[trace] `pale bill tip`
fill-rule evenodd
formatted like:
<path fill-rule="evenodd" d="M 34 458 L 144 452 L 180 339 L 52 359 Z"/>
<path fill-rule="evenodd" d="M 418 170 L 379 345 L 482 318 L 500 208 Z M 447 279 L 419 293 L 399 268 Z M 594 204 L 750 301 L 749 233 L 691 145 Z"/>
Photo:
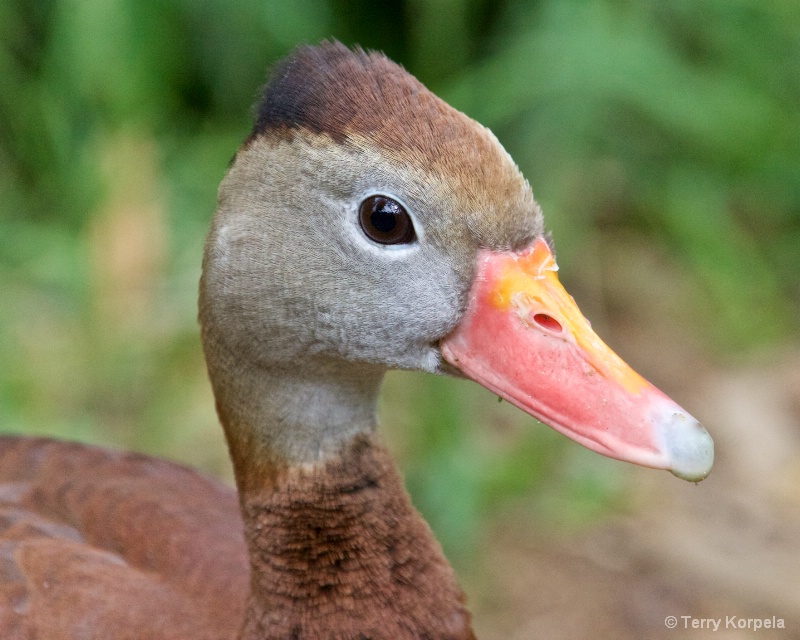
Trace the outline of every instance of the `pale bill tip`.
<path fill-rule="evenodd" d="M 671 471 L 675 476 L 688 481 L 697 482 L 702 480 L 708 476 L 713 465 L 714 457 L 714 446 L 712 438 L 703 426 L 694 418 L 679 408 L 675 408 L 662 414 L 658 422 L 665 453 L 669 458 Z"/>

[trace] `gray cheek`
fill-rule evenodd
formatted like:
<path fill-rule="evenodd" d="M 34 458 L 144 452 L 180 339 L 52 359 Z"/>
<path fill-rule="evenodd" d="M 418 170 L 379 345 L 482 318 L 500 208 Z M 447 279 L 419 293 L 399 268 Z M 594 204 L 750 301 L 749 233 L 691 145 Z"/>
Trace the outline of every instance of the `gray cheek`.
<path fill-rule="evenodd" d="M 458 281 L 452 268 L 432 252 L 421 251 L 407 262 L 383 262 L 371 256 L 356 263 L 350 261 L 348 273 L 349 288 L 336 285 L 325 288 L 331 293 L 317 299 L 315 326 L 317 348 L 334 350 L 339 356 L 356 361 L 378 362 L 401 368 L 430 368 L 431 352 L 436 342 L 453 328 L 460 317 L 466 296 L 467 284 Z"/>
<path fill-rule="evenodd" d="M 463 311 L 471 274 L 471 258 L 442 247 L 433 237 L 424 238 L 413 252 L 391 253 L 366 244 L 357 225 L 356 206 L 365 190 L 391 187 L 390 191 L 402 197 L 418 185 L 412 176 L 384 176 L 375 162 L 366 162 L 364 158 L 341 157 L 335 171 L 331 171 L 329 154 L 319 154 L 309 150 L 290 184 L 275 165 L 270 165 L 271 176 L 264 176 L 265 166 L 247 165 L 254 175 L 231 176 L 231 193 L 240 193 L 244 181 L 249 200 L 240 203 L 236 197 L 222 198 L 220 217 L 229 217 L 232 230 L 224 240 L 225 259 L 218 264 L 224 280 L 231 283 L 230 296 L 221 301 L 227 322 L 219 324 L 239 333 L 227 337 L 239 345 L 244 356 L 260 362 L 290 362 L 309 355 L 329 355 L 355 361 L 379 363 L 392 367 L 434 369 L 438 355 L 435 343 L 454 328 Z M 420 215 L 435 205 L 415 200 L 414 207 Z M 432 224 L 429 214 L 424 224 Z"/>

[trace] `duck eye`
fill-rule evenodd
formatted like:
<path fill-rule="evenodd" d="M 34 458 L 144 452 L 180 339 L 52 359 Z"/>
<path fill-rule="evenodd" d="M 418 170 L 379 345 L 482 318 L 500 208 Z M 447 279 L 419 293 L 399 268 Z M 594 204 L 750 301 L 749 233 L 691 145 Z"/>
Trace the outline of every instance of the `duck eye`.
<path fill-rule="evenodd" d="M 411 218 L 403 206 L 395 200 L 386 196 L 376 195 L 366 198 L 361 204 L 359 210 L 359 219 L 360 225 L 365 234 L 372 240 L 383 245 L 405 244 L 413 242 L 416 238 L 414 227 Z"/>

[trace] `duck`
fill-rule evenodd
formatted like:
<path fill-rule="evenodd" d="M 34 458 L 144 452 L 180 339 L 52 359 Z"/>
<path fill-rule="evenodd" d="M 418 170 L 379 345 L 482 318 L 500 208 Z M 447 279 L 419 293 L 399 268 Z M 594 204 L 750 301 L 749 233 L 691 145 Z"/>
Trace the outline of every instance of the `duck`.
<path fill-rule="evenodd" d="M 613 458 L 670 472 L 695 483 L 709 474 L 713 460 L 713 440 L 697 420 L 634 371 L 599 338 L 559 282 L 552 241 L 528 182 L 492 132 L 444 102 L 383 54 L 327 41 L 301 46 L 275 66 L 257 106 L 254 127 L 236 153 L 223 180 L 205 248 L 199 294 L 200 333 L 216 407 L 233 465 L 236 488 L 169 461 L 82 444 L 14 435 L 0 438 L 0 636 L 9 639 L 373 639 L 463 640 L 475 637 L 464 593 L 431 530 L 413 506 L 377 428 L 376 403 L 385 372 L 395 368 L 471 379 L 591 450 Z"/>

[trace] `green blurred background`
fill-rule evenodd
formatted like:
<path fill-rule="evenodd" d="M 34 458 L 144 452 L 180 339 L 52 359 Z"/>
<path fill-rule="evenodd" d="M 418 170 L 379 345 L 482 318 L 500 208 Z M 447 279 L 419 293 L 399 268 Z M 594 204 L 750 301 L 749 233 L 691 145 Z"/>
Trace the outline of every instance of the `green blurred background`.
<path fill-rule="evenodd" d="M 66 437 L 130 448 L 178 459 L 231 479 L 205 373 L 196 323 L 196 298 L 202 246 L 226 164 L 250 129 L 250 108 L 271 64 L 298 44 L 330 38 L 385 51 L 450 103 L 491 128 L 528 176 L 555 237 L 563 280 L 601 335 L 643 373 L 672 392 L 690 384 L 698 363 L 736 362 L 797 342 L 800 301 L 800 3 L 756 0 L 414 0 L 377 3 L 364 0 L 4 0 L 0 5 L 0 429 Z M 403 373 L 390 375 L 382 401 L 382 417 L 412 493 L 458 567 L 468 567 L 479 552 L 489 523 L 508 511 L 570 529 L 626 506 L 626 467 L 585 451 L 469 383 Z"/>

